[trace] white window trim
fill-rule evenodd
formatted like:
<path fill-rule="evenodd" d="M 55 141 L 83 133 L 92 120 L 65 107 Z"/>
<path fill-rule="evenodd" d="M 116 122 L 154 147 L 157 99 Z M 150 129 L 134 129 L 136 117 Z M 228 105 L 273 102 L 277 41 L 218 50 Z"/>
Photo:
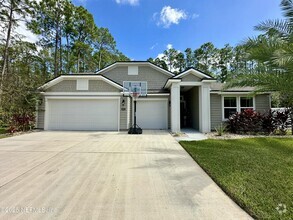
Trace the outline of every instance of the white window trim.
<path fill-rule="evenodd" d="M 241 109 L 240 102 L 240 98 L 243 97 L 252 97 L 253 99 L 253 110 L 255 110 L 255 105 L 256 107 L 255 100 L 255 96 L 251 96 L 239 95 L 222 95 L 222 101 L 221 99 L 222 105 L 221 107 L 222 111 L 222 121 L 225 121 L 229 119 L 227 118 L 225 118 L 225 114 L 224 109 L 225 109 L 224 104 L 224 98 L 227 97 L 236 97 L 236 106 L 237 112 L 240 112 L 242 108 Z M 234 108 L 232 107 L 225 107 L 228 108 Z M 250 107 L 245 107 L 248 108 Z"/>

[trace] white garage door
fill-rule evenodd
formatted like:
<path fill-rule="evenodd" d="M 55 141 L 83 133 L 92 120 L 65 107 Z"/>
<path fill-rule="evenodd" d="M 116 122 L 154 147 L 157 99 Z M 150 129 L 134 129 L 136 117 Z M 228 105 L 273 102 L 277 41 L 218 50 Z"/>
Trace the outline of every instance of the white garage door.
<path fill-rule="evenodd" d="M 48 113 L 47 121 L 48 125 L 46 126 L 48 130 L 118 130 L 118 99 L 48 99 Z"/>
<path fill-rule="evenodd" d="M 139 99 L 137 102 L 137 124 L 143 129 L 167 129 L 168 127 L 168 101 L 166 100 L 155 100 Z"/>

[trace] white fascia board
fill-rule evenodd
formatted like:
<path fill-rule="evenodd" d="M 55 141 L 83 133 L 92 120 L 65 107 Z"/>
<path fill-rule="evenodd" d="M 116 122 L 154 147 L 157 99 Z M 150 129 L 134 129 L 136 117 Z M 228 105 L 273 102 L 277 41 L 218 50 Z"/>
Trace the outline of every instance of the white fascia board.
<path fill-rule="evenodd" d="M 118 63 L 113 63 L 113 64 L 103 69 L 98 71 L 96 74 L 102 74 L 102 73 L 114 68 L 117 66 L 133 66 L 133 65 L 137 66 L 146 65 L 150 66 L 155 69 L 162 73 L 172 77 L 174 77 L 174 74 L 168 71 L 153 64 L 149 62 L 116 62 Z"/>
<path fill-rule="evenodd" d="M 177 79 L 171 78 L 173 79 L 168 79 L 168 80 L 165 86 L 163 87 L 165 88 L 169 88 L 173 82 L 178 83 L 182 82 L 181 81 L 181 79 Z"/>
<path fill-rule="evenodd" d="M 155 93 L 151 94 L 147 94 L 147 96 L 170 96 L 170 94 L 168 93 Z"/>
<path fill-rule="evenodd" d="M 123 87 L 118 84 L 117 84 L 110 80 L 100 75 L 66 75 L 62 75 L 58 77 L 39 87 L 38 89 L 47 89 L 66 79 L 74 80 L 77 79 L 97 79 L 102 80 L 107 83 L 119 89 L 122 89 L 123 91 Z"/>
<path fill-rule="evenodd" d="M 176 76 L 172 73 L 166 70 L 151 63 L 147 62 L 147 64 L 151 66 L 161 72 L 169 76 L 175 77 L 173 76 Z"/>
<path fill-rule="evenodd" d="M 188 74 L 190 73 L 198 77 L 203 78 L 209 78 L 209 79 L 213 78 L 209 76 L 198 71 L 194 69 L 191 69 L 187 70 L 176 76 L 173 78 L 179 78 L 183 77 Z"/>
<path fill-rule="evenodd" d="M 214 83 L 218 81 L 216 80 L 203 80 L 200 82 L 209 83 Z"/>
<path fill-rule="evenodd" d="M 78 96 L 48 96 L 44 99 L 48 100 L 55 99 L 75 100 L 85 100 L 89 99 L 91 100 L 108 99 L 115 99 L 120 100 L 120 97 L 118 96 L 101 97 L 97 96 L 82 96 L 84 97 Z"/>
<path fill-rule="evenodd" d="M 114 63 L 96 72 L 96 74 L 100 74 L 115 67 L 115 65 L 118 63 Z"/>
<path fill-rule="evenodd" d="M 46 89 L 50 87 L 55 85 L 63 80 L 62 77 L 63 76 L 60 76 L 50 81 L 39 87 L 38 86 L 38 90 L 42 89 Z"/>
<path fill-rule="evenodd" d="M 202 84 L 202 82 L 180 82 L 180 86 L 201 86 Z"/>
<path fill-rule="evenodd" d="M 209 93 L 213 94 L 226 95 L 234 95 L 249 94 L 254 94 L 254 91 L 250 91 L 236 92 L 231 92 L 227 91 L 229 92 L 216 91 L 212 91 Z M 265 94 L 264 92 L 263 94 Z"/>
<path fill-rule="evenodd" d="M 123 95 L 119 92 L 43 92 L 40 94 L 47 96 L 120 96 Z"/>

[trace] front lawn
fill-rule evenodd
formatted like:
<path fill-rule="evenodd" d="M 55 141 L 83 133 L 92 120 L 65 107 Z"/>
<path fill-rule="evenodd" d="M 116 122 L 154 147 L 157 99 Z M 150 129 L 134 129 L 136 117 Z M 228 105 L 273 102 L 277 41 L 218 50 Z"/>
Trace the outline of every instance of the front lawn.
<path fill-rule="evenodd" d="M 7 137 L 7 132 L 6 128 L 1 128 L 0 126 L 0 139 L 3 138 Z"/>
<path fill-rule="evenodd" d="M 253 217 L 259 219 L 293 219 L 293 138 L 245 138 L 247 139 L 221 140 L 210 139 L 202 141 L 196 141 L 190 142 L 184 141 L 180 143 L 198 163 L 214 180 L 229 196 Z"/>

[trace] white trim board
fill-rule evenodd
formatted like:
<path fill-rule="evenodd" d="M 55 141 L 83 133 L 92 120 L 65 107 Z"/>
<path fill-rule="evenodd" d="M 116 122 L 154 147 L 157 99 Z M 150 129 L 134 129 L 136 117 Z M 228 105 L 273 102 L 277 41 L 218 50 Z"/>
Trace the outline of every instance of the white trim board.
<path fill-rule="evenodd" d="M 212 79 L 212 77 L 211 77 L 206 74 L 200 72 L 200 71 L 194 69 L 191 69 L 187 70 L 175 76 L 174 79 L 181 78 L 188 74 L 192 74 L 202 79 L 205 78 Z"/>
<path fill-rule="evenodd" d="M 108 79 L 101 75 L 66 75 L 62 75 L 50 81 L 43 85 L 38 88 L 39 90 L 42 89 L 47 89 L 55 85 L 64 80 L 73 80 L 82 79 L 97 80 L 101 80 L 119 89 L 123 89 L 123 86 L 120 85 Z"/>
<path fill-rule="evenodd" d="M 89 96 L 119 96 L 123 95 L 119 92 L 43 92 L 40 94 L 47 96 L 74 96 L 78 97 Z"/>
<path fill-rule="evenodd" d="M 155 69 L 164 74 L 169 76 L 174 77 L 174 74 L 153 64 L 149 62 L 115 62 L 109 66 L 102 69 L 95 73 L 100 75 L 102 75 L 101 74 L 110 70 L 116 67 L 117 66 L 149 66 Z"/>

